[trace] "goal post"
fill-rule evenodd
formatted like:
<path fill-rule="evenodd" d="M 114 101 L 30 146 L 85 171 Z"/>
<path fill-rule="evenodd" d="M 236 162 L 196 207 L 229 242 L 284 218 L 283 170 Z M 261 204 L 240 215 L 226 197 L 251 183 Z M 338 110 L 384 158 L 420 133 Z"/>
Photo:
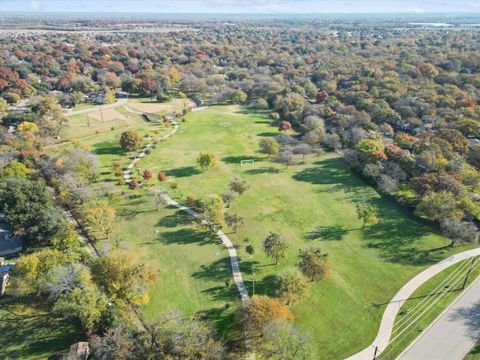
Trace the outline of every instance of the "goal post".
<path fill-rule="evenodd" d="M 219 126 L 222 127 L 227 127 L 231 126 L 231 122 L 219 122 Z"/>
<path fill-rule="evenodd" d="M 255 165 L 253 164 L 255 164 L 255 160 L 253 159 L 244 159 L 246 160 L 241 160 L 241 163 L 240 161 L 241 166 Z"/>

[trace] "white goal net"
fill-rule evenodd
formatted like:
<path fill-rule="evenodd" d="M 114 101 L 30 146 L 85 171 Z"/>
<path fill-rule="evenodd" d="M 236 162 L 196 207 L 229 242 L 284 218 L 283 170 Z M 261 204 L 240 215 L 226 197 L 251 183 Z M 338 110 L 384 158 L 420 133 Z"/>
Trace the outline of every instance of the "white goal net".
<path fill-rule="evenodd" d="M 231 124 L 231 122 L 220 122 L 219 125 L 221 127 L 229 127 Z"/>
<path fill-rule="evenodd" d="M 241 166 L 252 165 L 256 162 L 252 159 L 247 159 L 245 160 L 241 160 Z"/>

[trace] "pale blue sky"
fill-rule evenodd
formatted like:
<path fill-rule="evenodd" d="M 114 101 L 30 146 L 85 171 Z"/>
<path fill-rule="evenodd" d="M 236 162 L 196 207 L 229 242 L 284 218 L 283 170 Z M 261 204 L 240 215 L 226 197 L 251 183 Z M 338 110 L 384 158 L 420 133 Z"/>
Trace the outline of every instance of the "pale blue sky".
<path fill-rule="evenodd" d="M 145 13 L 246 13 L 251 14 L 258 13 L 267 14 L 282 13 L 280 14 L 299 13 L 305 14 L 320 13 L 414 13 L 418 14 L 427 13 L 447 13 L 451 12 L 480 13 L 480 0 L 340 0 L 232 0 L 85 0 L 0 0 L 0 14 L 5 11 L 38 12 L 88 12 L 94 14 L 100 12 Z"/>

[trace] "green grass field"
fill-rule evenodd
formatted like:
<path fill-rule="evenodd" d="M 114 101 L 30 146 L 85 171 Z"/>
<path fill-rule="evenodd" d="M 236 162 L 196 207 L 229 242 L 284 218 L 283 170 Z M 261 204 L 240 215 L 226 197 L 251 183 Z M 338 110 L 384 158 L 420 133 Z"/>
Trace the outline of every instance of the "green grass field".
<path fill-rule="evenodd" d="M 311 245 L 321 246 L 329 255 L 332 270 L 328 279 L 312 285 L 304 299 L 292 308 L 296 317 L 296 325 L 311 332 L 322 358 L 336 358 L 349 355 L 367 346 L 374 336 L 384 307 L 376 305 L 386 303 L 406 281 L 427 266 L 451 254 L 452 250 L 443 248 L 447 241 L 378 194 L 350 171 L 337 154 L 330 153 L 319 157 L 307 156 L 303 164 L 286 169 L 257 154 L 257 143 L 263 137 L 277 135 L 266 117 L 234 106 L 212 108 L 189 114 L 186 122 L 174 137 L 159 145 L 153 153 L 142 161 L 142 168 L 165 171 L 169 177 L 178 181 L 179 187 L 173 194 L 180 200 L 191 194 L 200 197 L 213 193 L 219 194 L 227 189 L 228 182 L 233 175 L 240 175 L 250 183 L 251 187 L 246 194 L 235 200 L 230 211 L 244 217 L 246 226 L 239 233 L 230 235 L 239 247 L 243 274 L 250 288 L 252 265 L 256 266 L 256 293 L 275 295 L 275 276 L 285 268 L 296 264 L 299 249 Z M 277 231 L 290 244 L 287 256 L 277 267 L 262 253 L 261 242 L 269 231 Z M 360 201 L 375 204 L 380 210 L 380 224 L 363 230 L 355 212 L 355 204 Z M 216 152 L 222 161 L 217 168 L 201 173 L 195 165 L 195 159 L 201 151 Z M 254 246 L 256 252 L 252 258 L 244 252 L 245 238 Z M 241 159 L 256 159 L 255 165 L 248 167 L 239 165 Z"/>
<path fill-rule="evenodd" d="M 0 338 L 0 359 L 47 359 L 50 355 L 68 353 L 70 345 L 78 341 L 85 339 L 80 337 L 81 331 L 78 325 L 70 321 L 66 321 L 49 313 L 45 305 L 32 298 L 25 298 L 21 299 L 10 296 L 8 293 L 0 298 L 0 323 L 1 327 Z"/>
<path fill-rule="evenodd" d="M 198 197 L 225 192 L 232 175 L 239 175 L 249 182 L 250 188 L 244 195 L 235 199 L 229 212 L 244 216 L 246 226 L 236 234 L 226 231 L 238 247 L 244 279 L 252 293 L 252 265 L 255 265 L 256 293 L 276 296 L 276 275 L 288 266 L 295 266 L 299 249 L 312 245 L 320 246 L 329 256 L 331 271 L 327 279 L 311 285 L 305 297 L 293 307 L 295 325 L 311 333 L 320 358 L 333 359 L 348 356 L 368 345 L 374 339 L 385 304 L 412 277 L 426 267 L 464 248 L 443 248 L 449 242 L 380 195 L 346 167 L 339 155 L 331 152 L 320 156 L 308 155 L 301 164 L 284 169 L 258 153 L 258 140 L 278 134 L 265 115 L 236 106 L 221 106 L 188 114 L 185 121 L 174 136 L 159 144 L 140 162 L 140 169 L 153 169 L 155 177 L 150 182 L 166 189 L 181 202 L 190 194 Z M 218 239 L 199 231 L 184 214 L 168 208 L 157 212 L 152 198 L 146 190 L 129 191 L 124 188 L 129 197 L 117 210 L 121 220 L 119 233 L 122 244 L 145 260 L 156 264 L 160 271 L 159 280 L 149 288 L 151 301 L 143 310 L 146 318 L 152 320 L 165 310 L 178 309 L 187 315 L 200 314 L 216 322 L 220 333 L 230 340 L 235 334 L 234 312 L 238 305 L 238 294 L 235 287 L 224 282 L 230 278 L 228 259 Z M 102 163 L 102 178 L 113 183 L 111 164 L 114 159 L 121 159 L 126 166 L 128 159 L 118 146 L 117 130 L 85 136 L 80 140 L 90 145 Z M 287 255 L 277 267 L 262 252 L 262 242 L 269 231 L 279 232 L 289 245 Z M 380 209 L 380 224 L 361 230 L 361 223 L 356 216 L 355 207 L 358 202 L 369 202 Z M 200 152 L 216 152 L 221 160 L 218 167 L 201 173 L 194 162 Z M 165 171 L 168 177 L 178 182 L 178 189 L 172 191 L 165 182 L 160 184 L 155 179 L 159 170 Z M 248 242 L 256 248 L 253 257 L 247 255 L 244 248 Z M 241 167 L 241 159 L 255 159 L 255 165 Z M 138 128 L 143 134 L 155 125 L 141 124 Z"/>

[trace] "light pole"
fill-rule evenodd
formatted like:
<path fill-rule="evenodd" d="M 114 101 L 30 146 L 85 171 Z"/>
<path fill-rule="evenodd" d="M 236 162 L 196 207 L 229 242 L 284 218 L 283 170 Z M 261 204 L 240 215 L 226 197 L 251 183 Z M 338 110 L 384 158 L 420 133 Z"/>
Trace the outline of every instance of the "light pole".
<path fill-rule="evenodd" d="M 254 297 L 255 293 L 255 266 L 256 265 L 252 264 L 252 276 L 253 274 L 252 283 L 252 294 Z"/>

